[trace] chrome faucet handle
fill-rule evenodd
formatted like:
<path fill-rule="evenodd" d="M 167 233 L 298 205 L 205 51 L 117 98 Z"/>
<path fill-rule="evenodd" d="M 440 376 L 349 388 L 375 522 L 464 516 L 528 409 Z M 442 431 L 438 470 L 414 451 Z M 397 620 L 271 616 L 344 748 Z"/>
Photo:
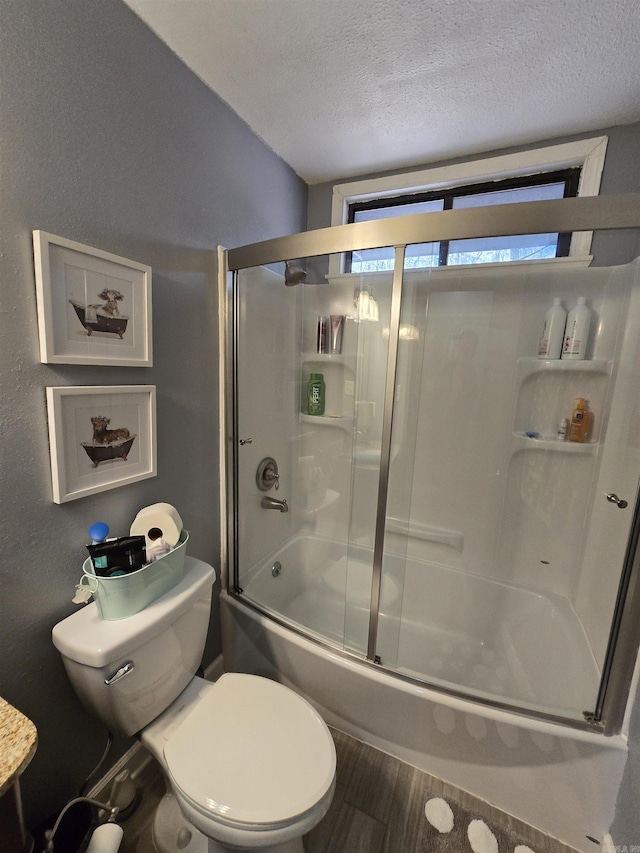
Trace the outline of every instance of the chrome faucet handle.
<path fill-rule="evenodd" d="M 274 485 L 276 492 L 279 488 L 279 473 L 277 461 L 271 457 L 265 457 L 259 464 L 256 473 L 256 484 L 261 491 L 269 491 Z"/>
<path fill-rule="evenodd" d="M 271 468 L 267 468 L 264 473 L 263 480 L 267 483 L 274 485 L 276 491 L 279 490 L 279 473 L 275 469 Z"/>

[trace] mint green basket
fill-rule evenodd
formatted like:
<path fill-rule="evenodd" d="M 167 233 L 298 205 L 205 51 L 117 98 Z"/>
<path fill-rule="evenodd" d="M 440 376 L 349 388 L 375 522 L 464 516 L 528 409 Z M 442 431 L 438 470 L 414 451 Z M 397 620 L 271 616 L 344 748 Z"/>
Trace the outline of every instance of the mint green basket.
<path fill-rule="evenodd" d="M 178 543 L 169 553 L 159 558 L 152 563 L 132 573 L 109 578 L 96 576 L 90 557 L 83 564 L 83 576 L 81 583 L 87 577 L 88 583 L 82 584 L 90 589 L 97 604 L 101 617 L 106 620 L 119 620 L 139 612 L 176 586 L 182 580 L 189 532 L 182 530 Z"/>

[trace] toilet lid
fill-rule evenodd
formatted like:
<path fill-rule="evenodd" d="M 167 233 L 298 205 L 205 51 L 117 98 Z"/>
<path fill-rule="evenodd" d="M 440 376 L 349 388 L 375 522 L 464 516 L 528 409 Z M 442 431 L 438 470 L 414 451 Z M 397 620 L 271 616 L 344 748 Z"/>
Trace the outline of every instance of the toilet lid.
<path fill-rule="evenodd" d="M 288 688 L 262 677 L 227 672 L 207 692 L 188 716 L 169 737 L 164 749 L 169 774 L 182 793 L 200 812 L 226 824 L 268 827 L 287 823 L 315 807 L 332 785 L 335 772 L 335 750 L 330 732 L 322 719 L 311 705 Z"/>

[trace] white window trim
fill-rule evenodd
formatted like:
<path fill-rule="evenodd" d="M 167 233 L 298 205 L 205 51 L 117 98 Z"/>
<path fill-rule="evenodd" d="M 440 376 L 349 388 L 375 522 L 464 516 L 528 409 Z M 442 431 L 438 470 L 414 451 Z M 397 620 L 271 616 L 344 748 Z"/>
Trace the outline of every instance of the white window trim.
<path fill-rule="evenodd" d="M 562 144 L 408 173 L 350 182 L 333 186 L 331 226 L 346 224 L 349 203 L 416 192 L 421 192 L 575 167 L 582 167 L 578 191 L 578 197 L 595 196 L 599 194 L 608 138 L 601 136 Z M 577 232 L 572 235 L 569 256 L 588 265 L 591 260 L 590 252 L 593 232 Z M 344 269 L 344 255 L 331 255 L 329 261 L 329 276 L 339 275 Z"/>

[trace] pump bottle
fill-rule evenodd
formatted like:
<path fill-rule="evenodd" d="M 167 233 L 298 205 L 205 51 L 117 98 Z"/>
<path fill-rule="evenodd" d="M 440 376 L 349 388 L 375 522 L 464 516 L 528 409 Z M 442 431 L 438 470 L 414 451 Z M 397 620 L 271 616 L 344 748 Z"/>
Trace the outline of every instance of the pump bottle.
<path fill-rule="evenodd" d="M 584 398 L 577 398 L 577 404 L 572 416 L 569 433 L 569 440 L 573 442 L 584 443 L 589 440 L 592 432 L 593 420 L 593 414 L 588 408 L 588 401 Z"/>

